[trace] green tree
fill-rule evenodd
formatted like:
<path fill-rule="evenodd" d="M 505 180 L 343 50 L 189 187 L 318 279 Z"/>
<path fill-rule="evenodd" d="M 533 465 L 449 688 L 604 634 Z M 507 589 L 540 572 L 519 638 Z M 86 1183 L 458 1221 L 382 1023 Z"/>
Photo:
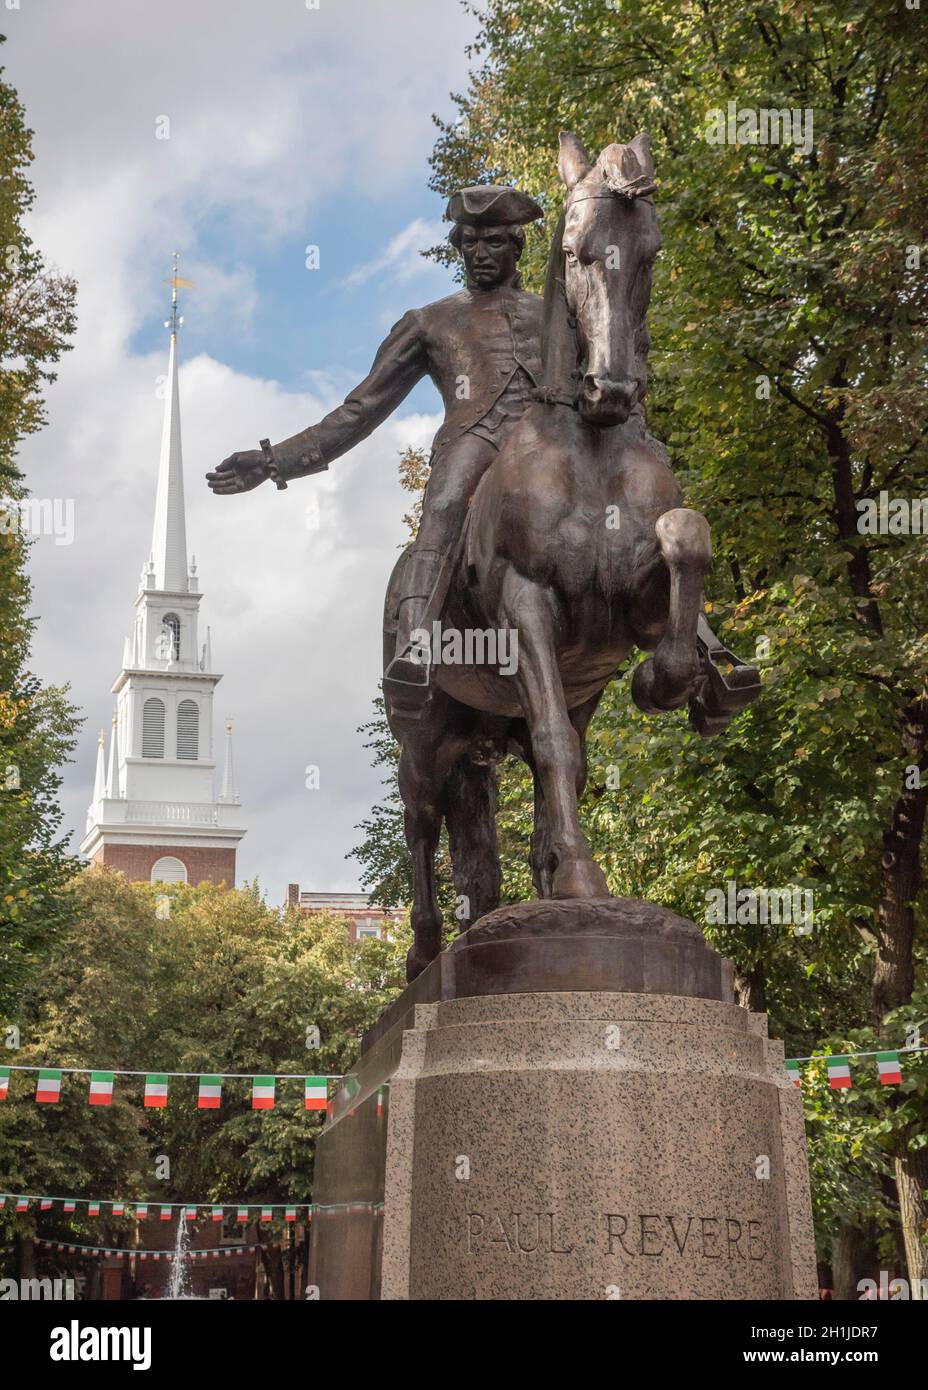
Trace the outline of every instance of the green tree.
<path fill-rule="evenodd" d="M 29 618 L 30 588 L 26 570 L 29 543 L 20 520 L 28 492 L 14 460 L 20 442 L 44 423 L 43 391 L 54 378 L 53 369 L 73 332 L 75 287 L 71 280 L 46 269 L 23 224 L 34 200 L 27 174 L 32 157 L 31 138 L 16 92 L 0 77 L 0 1015 L 12 1008 L 29 971 L 68 910 L 63 888 L 74 869 L 60 837 L 61 811 L 56 798 L 61 780 L 58 769 L 72 752 L 78 720 L 64 689 L 43 685 L 28 668 L 34 621 Z"/>
<path fill-rule="evenodd" d="M 294 1075 L 347 1073 L 356 1059 L 360 1036 L 401 988 L 407 942 L 402 931 L 395 940 L 351 942 L 344 919 L 268 908 L 255 886 L 245 889 L 130 884 L 114 871 L 92 867 L 77 876 L 72 923 L 59 935 L 41 977 L 31 983 L 24 1002 L 20 1050 L 9 1058 L 22 1065 L 53 1065 L 146 1071 Z M 299 1080 L 281 1080 L 274 1111 L 252 1112 L 248 1079 L 226 1081 L 220 1110 L 199 1111 L 195 1078 L 171 1079 L 167 1109 L 142 1109 L 143 1077 L 118 1078 L 111 1107 L 89 1107 L 87 1076 L 65 1077 L 59 1105 L 33 1104 L 34 1073 L 13 1073 L 9 1102 L 0 1109 L 0 1186 L 3 1190 L 161 1201 L 301 1203 L 311 1200 L 314 1142 L 322 1117 L 305 1109 Z M 108 1215 L 88 1220 L 85 1207 L 69 1218 L 57 1207 L 45 1215 L 0 1213 L 0 1228 L 27 1237 L 41 1219 L 43 1236 L 129 1244 L 134 1235 L 132 1219 Z M 162 1178 L 155 1159 L 167 1157 L 171 1171 Z"/>

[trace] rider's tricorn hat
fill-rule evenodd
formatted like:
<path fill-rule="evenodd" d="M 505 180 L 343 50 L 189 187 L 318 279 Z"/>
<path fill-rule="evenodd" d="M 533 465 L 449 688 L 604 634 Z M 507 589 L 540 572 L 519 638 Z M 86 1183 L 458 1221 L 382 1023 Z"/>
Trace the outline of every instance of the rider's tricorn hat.
<path fill-rule="evenodd" d="M 452 196 L 447 204 L 446 217 L 456 223 L 448 238 L 456 248 L 460 250 L 460 228 L 464 226 L 480 227 L 493 226 L 518 227 L 542 217 L 543 211 L 537 202 L 527 194 L 512 187 L 492 185 L 478 185 L 461 189 Z"/>

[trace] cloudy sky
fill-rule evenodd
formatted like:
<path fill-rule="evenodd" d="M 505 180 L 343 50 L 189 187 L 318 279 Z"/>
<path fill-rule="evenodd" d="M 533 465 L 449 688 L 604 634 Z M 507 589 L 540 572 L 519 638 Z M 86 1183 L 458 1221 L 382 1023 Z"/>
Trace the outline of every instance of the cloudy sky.
<path fill-rule="evenodd" d="M 429 441 L 439 421 L 437 393 L 426 382 L 376 434 L 318 478 L 231 499 L 213 499 L 202 476 L 231 451 L 282 438 L 318 419 L 364 376 L 380 338 L 405 310 L 451 291 L 451 275 L 417 254 L 440 236 L 441 201 L 426 189 L 433 114 L 452 115 L 449 93 L 466 85 L 465 47 L 475 27 L 456 0 L 321 0 L 314 10 L 303 0 L 158 0 L 22 0 L 21 9 L 0 14 L 7 40 L 0 55 L 34 130 L 36 207 L 31 229 L 46 258 L 79 281 L 79 327 L 49 399 L 50 424 L 19 457 L 34 497 L 74 498 L 76 535 L 68 547 L 44 536 L 33 548 L 31 565 L 39 624 L 33 664 L 45 681 L 69 684 L 86 722 L 63 792 L 68 828 L 79 842 L 92 787 L 96 738 L 113 711 L 109 688 L 118 671 L 142 564 L 149 554 L 161 425 L 157 378 L 165 372 L 171 252 L 196 286 L 183 305 L 180 382 L 189 548 L 196 554 L 216 669 L 225 673 L 217 694 L 216 718 L 234 717 L 237 777 L 248 831 L 239 852 L 239 880 L 258 876 L 271 901 L 281 901 L 288 881 L 320 891 L 357 888 L 354 827 L 376 800 L 380 781 L 356 732 L 378 692 L 381 596 L 403 532 L 404 495 L 397 482 L 398 452 Z M 320 789 L 305 790 L 305 768 L 320 766 Z M 306 246 L 320 247 L 320 269 L 306 269 Z"/>

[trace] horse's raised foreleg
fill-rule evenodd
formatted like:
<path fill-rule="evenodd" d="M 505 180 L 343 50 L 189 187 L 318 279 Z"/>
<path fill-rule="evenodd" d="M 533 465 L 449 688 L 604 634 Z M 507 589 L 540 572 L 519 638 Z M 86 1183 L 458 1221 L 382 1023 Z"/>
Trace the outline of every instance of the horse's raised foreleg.
<path fill-rule="evenodd" d="M 544 799 L 546 863 L 540 867 L 544 882 L 550 873 L 550 895 L 554 897 L 608 897 L 604 875 L 593 859 L 580 826 L 578 810 L 578 790 L 584 775 L 584 759 L 581 741 L 569 715 L 557 663 L 550 594 L 540 586 L 526 581 L 513 570 L 502 581 L 501 615 L 518 634 L 518 666 L 514 676 L 531 741 L 532 762 Z"/>
<path fill-rule="evenodd" d="M 406 838 L 412 861 L 413 881 L 413 902 L 411 914 L 414 942 L 407 955 L 406 980 L 413 981 L 441 950 L 442 917 L 436 890 L 434 859 L 439 841 L 442 819 L 440 807 L 440 789 L 434 776 L 434 749 L 413 748 L 414 733 L 403 742 L 399 766 L 399 787 L 405 810 L 404 822 Z"/>
<path fill-rule="evenodd" d="M 654 526 L 670 579 L 668 616 L 665 628 L 652 657 L 645 660 L 635 670 L 632 682 L 632 696 L 639 709 L 651 713 L 675 709 L 685 704 L 692 693 L 700 670 L 696 640 L 697 621 L 702 608 L 702 582 L 711 562 L 711 544 L 708 524 L 701 514 L 687 508 L 675 508 L 662 514 Z"/>

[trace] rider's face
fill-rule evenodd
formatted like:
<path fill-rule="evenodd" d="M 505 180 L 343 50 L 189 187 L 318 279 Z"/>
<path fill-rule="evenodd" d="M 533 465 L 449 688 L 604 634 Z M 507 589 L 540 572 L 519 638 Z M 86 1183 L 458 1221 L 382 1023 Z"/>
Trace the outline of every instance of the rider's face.
<path fill-rule="evenodd" d="M 482 228 L 464 227 L 462 231 L 461 248 L 468 279 L 484 290 L 511 280 L 515 273 L 521 249 L 506 227 L 488 227 Z"/>

